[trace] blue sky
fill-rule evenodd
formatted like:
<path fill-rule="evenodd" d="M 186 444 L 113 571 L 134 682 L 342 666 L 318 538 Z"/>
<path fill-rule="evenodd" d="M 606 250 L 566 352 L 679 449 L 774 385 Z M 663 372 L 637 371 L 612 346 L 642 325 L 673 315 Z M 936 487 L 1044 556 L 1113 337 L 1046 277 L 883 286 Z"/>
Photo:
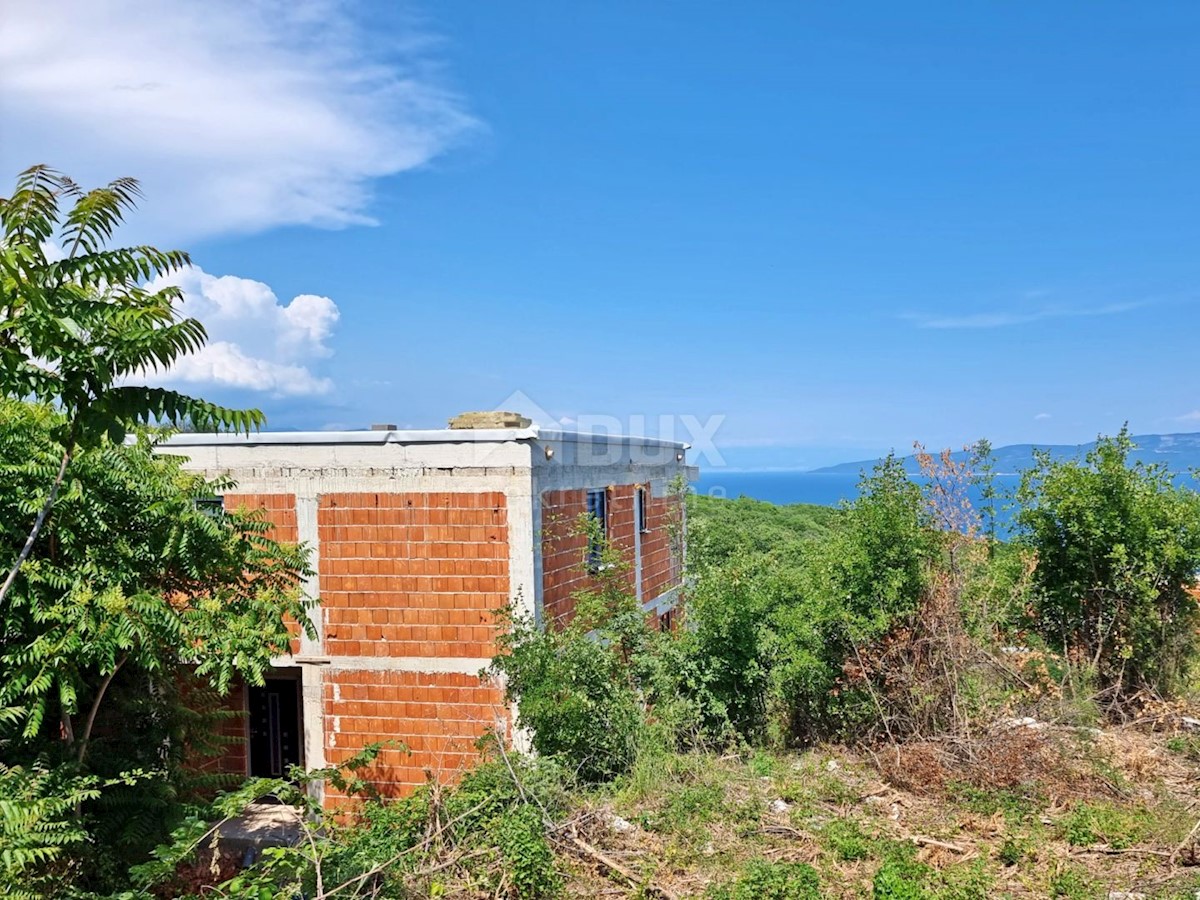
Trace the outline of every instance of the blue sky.
<path fill-rule="evenodd" d="M 724 416 L 715 441 L 730 464 L 810 467 L 925 443 L 1083 442 L 1129 421 L 1135 432 L 1200 431 L 1200 166 L 1200 7 L 1193 3 L 535 3 L 348 4 L 324 0 L 281 6 L 213 3 L 202 20 L 175 0 L 147 18 L 131 0 L 101 6 L 65 1 L 18 5 L 16 40 L 0 53 L 5 172 L 45 160 L 89 182 L 127 174 L 144 177 L 149 199 L 131 235 L 187 246 L 203 273 L 189 273 L 190 311 L 207 320 L 221 352 L 169 376 L 210 397 L 261 406 L 275 427 L 437 426 L 457 410 L 494 407 L 519 390 L 554 418 L 643 416 L 653 431 L 661 415 Z M 105 55 L 89 37 L 136 21 L 138 53 Z M 60 21 L 74 22 L 78 35 L 51 37 Z"/>

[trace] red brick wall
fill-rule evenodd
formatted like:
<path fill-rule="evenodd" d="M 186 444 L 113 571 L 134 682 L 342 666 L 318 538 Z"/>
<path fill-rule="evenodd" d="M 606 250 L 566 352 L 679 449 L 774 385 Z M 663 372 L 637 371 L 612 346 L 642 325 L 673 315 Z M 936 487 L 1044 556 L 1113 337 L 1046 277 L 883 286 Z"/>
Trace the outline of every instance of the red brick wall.
<path fill-rule="evenodd" d="M 222 713 L 216 724 L 217 733 L 221 739 L 221 744 L 216 755 L 202 755 L 191 750 L 187 763 L 202 773 L 240 776 L 245 776 L 248 770 L 247 753 L 247 719 L 245 713 L 245 686 L 240 678 L 235 680 L 230 689 L 229 693 L 215 701 L 210 691 L 200 686 L 190 673 L 181 676 L 180 688 L 188 706 L 198 711 L 216 708 Z"/>
<path fill-rule="evenodd" d="M 547 625 L 563 625 L 569 622 L 574 612 L 573 594 L 588 587 L 590 581 L 585 570 L 585 558 L 588 542 L 579 524 L 579 517 L 586 512 L 586 490 L 562 490 L 542 493 L 541 524 L 543 618 Z"/>
<path fill-rule="evenodd" d="M 325 629 L 324 653 L 334 656 L 487 658 L 495 654 L 495 613 L 509 601 L 507 507 L 502 492 L 479 493 L 330 493 L 318 500 L 319 583 Z M 498 713 L 508 722 L 502 692 L 473 675 L 412 673 L 382 670 L 328 670 L 324 689 L 326 762 L 336 766 L 369 743 L 391 739 L 402 741 L 411 751 L 385 750 L 366 775 L 383 793 L 405 793 L 426 780 L 426 770 L 446 781 L 477 759 L 476 740 L 493 725 Z M 229 494 L 225 500 L 227 508 L 265 508 L 274 539 L 295 542 L 298 537 L 294 494 Z M 247 747 L 239 743 L 217 762 L 221 771 L 245 772 Z M 346 800 L 330 790 L 326 802 L 335 808 Z M 244 716 L 230 725 L 245 734 Z"/>
<path fill-rule="evenodd" d="M 320 590 L 325 626 L 325 652 L 329 655 L 400 657 L 491 657 L 495 651 L 495 612 L 507 604 L 509 595 L 507 512 L 504 494 L 497 492 L 479 493 L 330 493 L 319 498 Z"/>
<path fill-rule="evenodd" d="M 264 510 L 267 520 L 272 526 L 268 536 L 282 543 L 298 543 L 296 499 L 294 494 L 230 493 L 223 496 L 224 508 L 232 510 L 237 509 L 253 511 Z"/>
<path fill-rule="evenodd" d="M 475 741 L 494 726 L 497 715 L 508 721 L 502 691 L 472 675 L 447 673 L 437 674 L 389 671 L 343 671 L 329 671 L 324 684 L 326 760 L 329 765 L 341 764 L 368 744 L 394 738 L 404 743 L 409 750 L 384 749 L 369 769 L 357 773 L 386 795 L 408 794 L 415 786 L 425 783 L 427 770 L 441 782 L 454 780 L 462 770 L 479 761 Z M 333 807 L 342 806 L 345 798 L 327 785 L 326 804 Z"/>
<path fill-rule="evenodd" d="M 223 500 L 225 508 L 231 510 L 263 511 L 267 522 L 272 525 L 267 534 L 272 539 L 282 543 L 294 544 L 299 542 L 295 494 L 235 493 L 224 494 Z M 286 623 L 290 633 L 294 635 L 290 643 L 290 652 L 294 655 L 299 653 L 300 625 L 290 618 Z"/>
<path fill-rule="evenodd" d="M 649 601 L 680 582 L 681 570 L 677 549 L 673 547 L 673 532 L 677 533 L 682 524 L 680 498 L 673 496 L 651 497 L 647 491 L 648 503 L 646 513 L 648 531 L 641 536 L 642 571 L 642 596 Z"/>
<path fill-rule="evenodd" d="M 574 614 L 574 594 L 593 586 L 593 580 L 586 570 L 587 537 L 580 527 L 580 517 L 586 513 L 586 490 L 545 491 L 542 496 L 543 613 L 547 624 L 561 626 L 567 624 Z M 669 524 L 677 518 L 678 500 L 670 497 L 652 497 L 649 485 L 642 485 L 646 492 L 648 532 L 641 535 L 643 600 L 651 600 L 676 583 L 679 577 L 678 562 L 673 559 Z M 633 590 L 636 517 L 635 495 L 638 485 L 615 485 L 607 488 L 608 535 L 611 545 L 622 552 L 630 564 L 629 587 Z"/>

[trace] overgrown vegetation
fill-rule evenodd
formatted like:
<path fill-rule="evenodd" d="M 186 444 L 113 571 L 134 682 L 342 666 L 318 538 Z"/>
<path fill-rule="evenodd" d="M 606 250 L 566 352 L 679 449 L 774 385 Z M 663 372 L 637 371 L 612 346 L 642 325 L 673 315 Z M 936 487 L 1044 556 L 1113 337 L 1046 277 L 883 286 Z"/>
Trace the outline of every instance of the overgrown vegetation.
<path fill-rule="evenodd" d="M 6 896 L 101 895 L 128 885 L 128 867 L 144 858 L 203 796 L 220 786 L 195 766 L 219 747 L 219 698 L 237 678 L 260 683 L 272 657 L 286 651 L 290 635 L 285 620 L 310 628 L 299 586 L 308 569 L 304 549 L 276 544 L 260 514 L 210 509 L 210 499 L 229 487 L 183 471 L 181 458 L 155 453 L 159 425 L 248 429 L 263 419 L 256 411 L 228 410 L 195 398 L 136 384 L 147 369 L 166 365 L 204 342 L 203 326 L 174 313 L 177 289 L 149 290 L 146 281 L 187 264 L 187 255 L 144 247 L 105 247 L 137 195 L 137 184 L 126 179 L 88 193 L 43 166 L 22 173 L 13 196 L 0 200 L 0 536 L 6 578 L 0 588 L 0 862 Z"/>
<path fill-rule="evenodd" d="M 629 590 L 628 562 L 600 540 L 600 560 L 580 559 L 596 573 L 565 628 L 545 630 L 522 620 L 510 621 L 496 665 L 540 756 L 536 762 L 491 743 L 489 760 L 455 787 L 429 786 L 398 801 L 366 796 L 349 819 L 302 827 L 303 839 L 241 872 L 211 847 L 212 823 L 266 790 L 315 816 L 303 790 L 281 783 L 258 783 L 193 814 L 153 865 L 136 870 L 141 890 L 182 897 L 181 871 L 209 895 L 229 897 L 450 896 L 590 896 L 606 888 L 632 896 L 933 898 L 951 900 L 1013 896 L 1106 897 L 1109 890 L 1136 890 L 1155 897 L 1187 896 L 1197 887 L 1194 788 L 1200 773 L 1186 729 L 1196 623 L 1185 608 L 1159 632 L 1176 655 L 1178 677 L 1155 694 L 1112 689 L 1133 669 L 1105 670 L 1062 644 L 1061 619 L 1045 616 L 1054 599 L 1037 573 L 1041 535 L 1024 525 L 1008 543 L 994 543 L 962 497 L 974 474 L 924 454 L 930 479 L 920 488 L 890 459 L 863 479 L 861 499 L 828 517 L 828 528 L 808 529 L 779 545 L 754 537 L 755 520 L 772 533 L 780 520 L 704 515 L 712 501 L 693 501 L 689 515 L 707 541 L 691 547 L 686 626 L 665 634 L 652 627 Z M 1155 522 L 1184 549 L 1199 521 L 1180 513 L 1195 497 L 1131 465 L 1123 478 L 1153 482 L 1138 515 Z M 1098 460 L 1084 460 L 1079 472 L 1099 469 Z M 1096 451 L 1123 447 L 1121 436 Z M 595 539 L 594 522 L 577 523 Z"/>
<path fill-rule="evenodd" d="M 1048 645 L 1088 672 L 1115 703 L 1148 689 L 1167 696 L 1184 687 L 1196 654 L 1197 601 L 1190 591 L 1200 566 L 1200 495 L 1177 487 L 1167 468 L 1128 462 L 1133 445 L 1126 431 L 1114 439 L 1100 442 L 1082 465 L 1054 462 L 1044 455 L 1025 476 L 1019 495 L 1018 523 L 1023 542 L 1036 554 L 1032 596 L 1038 628 Z"/>
<path fill-rule="evenodd" d="M 286 652 L 290 636 L 284 617 L 307 624 L 307 609 L 298 585 L 307 568 L 303 552 L 268 539 L 266 522 L 255 513 L 211 511 L 204 503 L 223 487 L 183 471 L 180 457 L 156 454 L 151 437 L 142 434 L 134 443 L 102 444 L 74 455 L 55 509 L 0 612 L 0 755 L 0 791 L 27 804 L 48 803 L 38 821 L 63 824 L 50 829 L 41 859 L 57 879 L 97 887 L 121 882 L 123 867 L 143 857 L 177 821 L 187 798 L 218 786 L 194 767 L 208 753 L 219 752 L 217 698 L 237 679 L 260 682 L 273 656 Z M 62 417 L 42 407 L 0 400 L 0 520 L 9 525 L 9 546 L 21 541 L 20 524 L 59 454 L 51 435 Z M 64 807 L 52 803 L 65 784 L 81 798 Z"/>
<path fill-rule="evenodd" d="M 519 622 L 498 665 L 540 752 L 601 787 L 586 795 L 617 810 L 644 809 L 631 819 L 664 856 L 663 865 L 706 871 L 712 896 L 992 897 L 1021 881 L 1036 893 L 1090 896 L 1108 886 L 1162 886 L 1166 896 L 1195 880 L 1175 868 L 1195 837 L 1186 784 L 1197 772 L 1171 766 L 1170 782 L 1142 780 L 1154 799 L 1136 799 L 1120 743 L 1086 729 L 1130 721 L 1178 731 L 1195 693 L 1198 611 L 1190 591 L 1199 570 L 1200 505 L 1161 469 L 1128 463 L 1129 440 L 1124 431 L 1075 464 L 1040 461 L 1014 497 L 1001 497 L 991 484 L 986 445 L 966 463 L 918 449 L 925 476 L 918 484 L 891 458 L 863 477 L 858 500 L 817 519 L 806 508 L 772 513 L 753 501 L 691 500 L 686 625 L 674 634 L 656 634 L 621 594 L 621 560 L 605 565 L 607 598 L 563 631 L 547 633 Z M 807 773 L 816 787 L 731 798 L 729 775 L 712 780 L 718 755 L 731 753 L 775 777 L 779 764 L 759 764 L 762 752 L 785 754 L 831 742 L 852 746 L 891 793 L 950 815 L 916 835 L 897 799 L 885 823 L 860 811 L 864 798 L 840 767 Z M 813 877 L 759 861 L 763 830 L 803 840 Z M 954 816 L 998 822 L 982 850 L 957 843 Z M 727 863 L 712 837 L 730 828 L 747 870 L 732 881 L 717 874 Z M 1143 878 L 1130 871 L 1095 876 L 1117 852 L 1141 859 Z M 1010 540 L 996 540 L 998 509 L 1017 505 Z M 1186 754 L 1188 736 L 1145 742 Z M 769 823 L 774 806 L 790 809 L 787 829 Z M 981 513 L 967 499 L 971 488 L 985 497 Z M 874 872 L 857 887 L 849 870 Z M 1151 873 L 1153 860 L 1168 860 L 1167 870 Z"/>

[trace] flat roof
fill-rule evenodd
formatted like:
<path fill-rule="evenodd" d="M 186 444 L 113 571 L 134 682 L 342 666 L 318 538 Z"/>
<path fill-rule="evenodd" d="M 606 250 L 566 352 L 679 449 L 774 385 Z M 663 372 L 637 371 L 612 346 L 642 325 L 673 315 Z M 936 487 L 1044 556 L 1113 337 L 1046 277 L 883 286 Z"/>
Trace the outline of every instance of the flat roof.
<path fill-rule="evenodd" d="M 174 435 L 162 443 L 169 447 L 203 446 L 310 445 L 377 445 L 390 444 L 456 443 L 537 441 L 617 444 L 624 446 L 664 447 L 685 450 L 690 447 L 689 443 L 648 437 L 564 430 L 533 425 L 525 428 L 498 429 L 363 430 L 357 431 L 283 432 L 262 431 L 249 434 L 231 433 L 183 433 Z"/>

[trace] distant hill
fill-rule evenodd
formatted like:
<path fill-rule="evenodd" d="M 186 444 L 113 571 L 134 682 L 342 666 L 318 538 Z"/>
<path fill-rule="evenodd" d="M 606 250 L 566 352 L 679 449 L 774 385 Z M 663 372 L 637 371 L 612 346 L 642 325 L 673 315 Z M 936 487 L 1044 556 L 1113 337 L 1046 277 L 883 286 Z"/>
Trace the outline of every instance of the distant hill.
<path fill-rule="evenodd" d="M 1139 435 L 1132 437 L 1137 449 L 1132 452 L 1131 457 L 1147 463 L 1164 463 L 1175 473 L 1185 473 L 1194 468 L 1200 468 L 1200 433 Z M 1032 462 L 1034 449 L 1049 451 L 1055 459 L 1067 460 L 1081 457 L 1095 446 L 1095 442 L 1077 445 L 1049 445 L 1019 444 L 993 448 L 996 470 L 998 474 L 1015 473 L 1029 467 Z M 815 469 L 815 473 L 845 473 L 854 474 L 873 467 L 878 460 L 863 460 Z M 903 458 L 906 471 L 912 474 L 919 474 L 920 470 L 915 458 L 911 455 Z M 962 451 L 952 454 L 956 460 L 966 459 L 970 454 Z"/>

